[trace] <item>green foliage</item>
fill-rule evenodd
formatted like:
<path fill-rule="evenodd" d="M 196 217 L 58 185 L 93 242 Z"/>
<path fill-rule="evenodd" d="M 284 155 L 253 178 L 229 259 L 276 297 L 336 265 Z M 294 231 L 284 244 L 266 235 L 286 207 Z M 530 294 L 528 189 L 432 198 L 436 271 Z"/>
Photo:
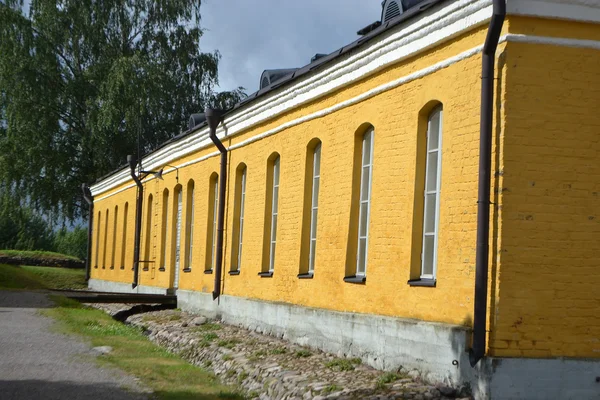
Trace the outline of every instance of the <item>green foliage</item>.
<path fill-rule="evenodd" d="M 56 252 L 73 256 L 83 260 L 85 260 L 87 256 L 87 229 L 79 227 L 72 230 L 68 230 L 64 227 L 55 233 L 53 241 L 53 248 Z"/>
<path fill-rule="evenodd" d="M 217 93 L 219 52 L 202 53 L 200 41 L 203 33 L 201 26 L 200 1 L 92 0 L 88 1 L 62 0 L 59 7 L 55 1 L 41 0 L 29 2 L 29 12 L 26 16 L 23 0 L 5 0 L 0 3 L 0 181 L 10 184 L 21 193 L 27 193 L 33 208 L 52 213 L 52 217 L 72 219 L 87 212 L 82 203 L 80 187 L 82 182 L 92 182 L 125 163 L 126 154 L 137 154 L 137 135 L 141 135 L 141 152 L 145 154 L 186 129 L 189 114 L 203 110 L 207 106 L 231 107 L 244 96 L 243 87 L 231 92 Z"/>
<path fill-rule="evenodd" d="M 350 371 L 355 369 L 354 362 L 352 362 L 356 359 L 348 360 L 350 359 L 343 359 L 339 358 L 341 359 L 335 359 L 326 363 L 325 365 L 331 369 L 335 369 L 341 371 Z"/>
<path fill-rule="evenodd" d="M 312 354 L 310 351 L 306 350 L 299 350 L 298 352 L 297 350 L 295 354 L 296 358 L 306 358 L 311 356 Z"/>
<path fill-rule="evenodd" d="M 15 195 L 5 184 L 0 187 L 0 248 L 6 249 L 29 250 L 48 250 L 52 248 L 52 241 L 53 235 L 46 221 L 29 207 L 21 204 L 20 198 Z"/>
<path fill-rule="evenodd" d="M 398 380 L 398 379 L 402 378 L 402 376 L 392 372 L 387 372 L 379 377 L 377 384 L 378 384 L 378 387 L 391 383 Z"/>

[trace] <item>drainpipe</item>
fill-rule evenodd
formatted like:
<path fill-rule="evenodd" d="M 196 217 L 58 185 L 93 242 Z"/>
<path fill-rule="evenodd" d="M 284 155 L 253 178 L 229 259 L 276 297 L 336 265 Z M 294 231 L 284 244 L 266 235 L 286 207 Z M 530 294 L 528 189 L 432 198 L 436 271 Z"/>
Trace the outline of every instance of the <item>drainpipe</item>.
<path fill-rule="evenodd" d="M 136 174 L 136 170 L 137 162 L 136 157 L 132 155 L 128 155 L 127 158 L 130 168 L 131 177 L 135 182 L 138 188 L 137 194 L 136 209 L 135 234 L 134 239 L 134 258 L 133 262 L 134 274 L 132 285 L 132 289 L 138 286 L 140 253 L 140 241 L 142 217 L 143 193 L 143 186 L 139 178 Z"/>
<path fill-rule="evenodd" d="M 217 136 L 216 131 L 217 127 L 223 120 L 223 110 L 206 108 L 205 113 L 206 119 L 208 123 L 210 132 L 210 138 L 221 153 L 220 165 L 219 188 L 219 196 L 217 230 L 215 278 L 214 283 L 213 300 L 217 299 L 221 293 L 221 282 L 223 251 L 223 236 L 224 224 L 225 202 L 225 197 L 227 177 L 227 150 Z"/>
<path fill-rule="evenodd" d="M 487 298 L 489 251 L 490 188 L 491 182 L 491 160 L 493 113 L 494 81 L 495 71 L 495 55 L 506 13 L 506 0 L 493 0 L 493 14 L 490 22 L 486 39 L 482 53 L 482 75 L 480 125 L 480 146 L 479 169 L 477 231 L 476 258 L 473 335 L 472 347 L 469 351 L 470 366 L 474 367 L 485 354 L 486 344 Z"/>
<path fill-rule="evenodd" d="M 81 187 L 83 193 L 83 197 L 87 203 L 89 207 L 88 231 L 87 242 L 87 252 L 86 265 L 85 278 L 86 282 L 90 280 L 91 262 L 92 239 L 93 225 L 93 220 L 94 210 L 93 197 L 91 193 L 90 189 L 87 184 L 82 184 Z"/>

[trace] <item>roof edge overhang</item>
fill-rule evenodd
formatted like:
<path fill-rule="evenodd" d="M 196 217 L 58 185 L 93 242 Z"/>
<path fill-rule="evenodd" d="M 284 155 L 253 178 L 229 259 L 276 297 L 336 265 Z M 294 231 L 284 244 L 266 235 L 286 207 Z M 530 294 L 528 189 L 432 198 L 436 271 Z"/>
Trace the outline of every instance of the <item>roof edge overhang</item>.
<path fill-rule="evenodd" d="M 345 87 L 376 73 L 389 66 L 416 55 L 488 22 L 492 13 L 492 0 L 430 0 L 385 23 L 360 39 L 300 69 L 268 87 L 256 92 L 225 114 L 224 124 L 217 131 L 217 136 L 222 140 L 240 133 L 279 115 Z M 581 6 L 577 0 L 560 0 L 507 0 L 508 14 L 600 22 L 600 0 L 594 0 L 594 6 Z M 173 138 L 151 153 L 143 157 L 144 169 L 158 168 L 212 145 L 206 124 L 202 124 Z M 102 178 L 90 187 L 93 195 L 99 200 L 105 197 L 98 197 L 130 181 L 129 168 L 123 167 Z M 216 151 L 192 162 L 197 162 L 220 154 Z M 178 169 L 191 163 L 191 161 L 177 165 Z M 171 173 L 174 169 L 165 169 L 165 174 Z"/>

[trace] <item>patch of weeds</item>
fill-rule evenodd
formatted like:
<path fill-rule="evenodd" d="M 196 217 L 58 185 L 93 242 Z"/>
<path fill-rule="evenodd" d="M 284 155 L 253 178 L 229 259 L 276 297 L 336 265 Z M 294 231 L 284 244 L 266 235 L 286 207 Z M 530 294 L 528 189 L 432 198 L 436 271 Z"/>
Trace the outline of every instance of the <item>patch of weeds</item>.
<path fill-rule="evenodd" d="M 263 350 L 260 350 L 255 352 L 254 351 L 253 356 L 254 356 L 258 358 L 263 357 L 267 355 L 267 352 Z"/>
<path fill-rule="evenodd" d="M 222 329 L 221 325 L 213 323 L 206 323 L 202 325 L 201 325 L 192 329 L 195 331 L 201 331 L 199 332 L 212 331 L 220 330 Z"/>
<path fill-rule="evenodd" d="M 218 399 L 227 399 L 242 400 L 246 397 L 241 394 L 236 392 L 220 392 L 218 396 Z"/>
<path fill-rule="evenodd" d="M 328 394 L 336 392 L 341 390 L 344 389 L 334 384 L 332 385 L 330 385 L 323 389 L 321 393 L 324 394 Z"/>
<path fill-rule="evenodd" d="M 340 371 L 351 371 L 355 369 L 354 365 L 351 360 L 345 359 L 335 359 L 331 361 L 330 361 L 325 364 L 328 368 L 334 369 Z"/>
<path fill-rule="evenodd" d="M 277 347 L 275 348 L 270 350 L 270 354 L 274 355 L 283 354 L 287 353 L 287 349 L 284 347 Z"/>
<path fill-rule="evenodd" d="M 249 376 L 248 372 L 244 371 L 242 371 L 238 376 L 237 381 L 240 386 L 244 380 Z"/>
<path fill-rule="evenodd" d="M 203 340 L 207 342 L 209 342 L 218 338 L 219 337 L 216 333 L 210 332 L 209 333 L 205 333 L 203 336 Z"/>
<path fill-rule="evenodd" d="M 252 391 L 248 393 L 247 396 L 249 399 L 253 399 L 259 397 L 259 396 L 258 392 L 254 391 Z"/>
<path fill-rule="evenodd" d="M 208 360 L 204 362 L 204 366 L 207 368 L 210 368 L 211 367 L 213 362 L 211 361 L 213 360 Z"/>
<path fill-rule="evenodd" d="M 380 376 L 377 382 L 378 388 L 381 384 L 383 387 L 383 385 L 391 383 L 401 378 L 401 376 L 395 373 L 392 372 L 388 372 Z"/>
<path fill-rule="evenodd" d="M 236 373 L 236 371 L 232 369 L 226 372 L 226 376 L 229 378 L 233 377 Z"/>
<path fill-rule="evenodd" d="M 220 340 L 218 343 L 219 346 L 222 347 L 229 349 L 233 349 L 235 346 L 236 345 L 240 343 L 241 342 L 237 339 L 229 339 L 225 340 Z"/>
<path fill-rule="evenodd" d="M 170 321 L 176 321 L 181 320 L 182 316 L 179 314 L 172 314 L 174 315 L 169 315 L 167 319 Z"/>
<path fill-rule="evenodd" d="M 252 339 L 247 342 L 247 343 L 249 346 L 253 346 L 257 344 L 259 342 L 255 339 Z"/>
<path fill-rule="evenodd" d="M 296 351 L 295 356 L 297 358 L 306 358 L 311 356 L 312 354 L 310 351 L 306 350 L 302 349 L 304 350 L 300 350 Z"/>
<path fill-rule="evenodd" d="M 222 357 L 223 362 L 224 361 L 228 361 L 232 359 L 232 356 L 228 354 L 224 354 Z"/>
<path fill-rule="evenodd" d="M 351 363 L 356 365 L 360 365 L 362 362 L 361 358 L 351 358 L 350 361 Z"/>

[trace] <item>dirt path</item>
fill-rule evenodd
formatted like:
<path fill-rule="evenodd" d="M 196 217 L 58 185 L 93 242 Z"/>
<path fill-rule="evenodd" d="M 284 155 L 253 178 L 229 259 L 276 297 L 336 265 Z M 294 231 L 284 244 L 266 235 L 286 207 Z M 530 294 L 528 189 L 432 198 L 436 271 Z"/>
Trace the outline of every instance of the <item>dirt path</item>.
<path fill-rule="evenodd" d="M 91 347 L 75 337 L 59 334 L 51 331 L 52 320 L 39 314 L 37 310 L 53 306 L 44 293 L 12 291 L 0 291 L 0 400 L 27 399 L 53 399 L 84 400 L 96 399 L 109 400 L 141 400 L 147 398 L 147 394 L 142 393 L 134 378 L 114 369 L 102 368 L 94 362 Z"/>

